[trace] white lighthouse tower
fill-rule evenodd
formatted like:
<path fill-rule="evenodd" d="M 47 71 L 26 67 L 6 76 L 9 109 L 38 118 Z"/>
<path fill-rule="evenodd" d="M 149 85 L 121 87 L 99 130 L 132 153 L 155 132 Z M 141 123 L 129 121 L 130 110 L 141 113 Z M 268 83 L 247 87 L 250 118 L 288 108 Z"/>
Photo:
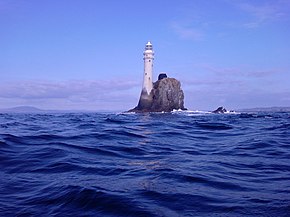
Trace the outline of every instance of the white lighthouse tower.
<path fill-rule="evenodd" d="M 150 41 L 148 41 L 145 47 L 145 51 L 143 53 L 144 66 L 143 83 L 142 90 L 138 106 L 141 109 L 147 109 L 151 107 L 152 103 L 152 94 L 151 92 L 153 88 L 152 73 L 153 75 L 153 66 L 154 54 L 153 47 Z"/>
<path fill-rule="evenodd" d="M 146 44 L 144 54 L 143 52 L 144 58 L 143 56 L 144 64 L 144 72 L 143 85 L 143 89 L 145 89 L 146 90 L 148 95 L 150 95 L 150 93 L 153 88 L 152 76 L 153 72 L 153 67 L 154 53 L 152 45 L 150 41 Z"/>

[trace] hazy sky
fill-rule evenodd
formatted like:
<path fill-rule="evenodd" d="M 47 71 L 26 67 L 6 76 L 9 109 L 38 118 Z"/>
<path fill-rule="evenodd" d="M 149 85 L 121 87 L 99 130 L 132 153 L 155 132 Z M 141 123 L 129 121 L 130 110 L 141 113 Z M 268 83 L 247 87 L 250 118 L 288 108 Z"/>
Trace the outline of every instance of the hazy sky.
<path fill-rule="evenodd" d="M 0 0 L 0 108 L 27 105 L 48 109 L 127 110 L 137 105 L 141 89 L 143 74 L 143 49 L 149 39 L 153 44 L 155 53 L 154 78 L 157 79 L 159 72 L 166 72 L 168 76 L 180 79 L 185 95 L 185 106 L 192 110 L 212 110 L 222 105 L 229 109 L 272 106 L 290 106 L 290 0 L 164 0 L 45 0 Z"/>

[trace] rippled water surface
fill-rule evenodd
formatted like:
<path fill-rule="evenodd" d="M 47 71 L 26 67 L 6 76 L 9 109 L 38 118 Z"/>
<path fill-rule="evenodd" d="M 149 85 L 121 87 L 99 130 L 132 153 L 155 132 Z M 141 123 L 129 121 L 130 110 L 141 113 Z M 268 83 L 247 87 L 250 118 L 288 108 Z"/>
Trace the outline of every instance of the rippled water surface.
<path fill-rule="evenodd" d="M 176 113 L 163 114 L 43 114 L 0 114 L 0 216 L 155 216 L 290 216 L 290 113 L 218 114 Z"/>

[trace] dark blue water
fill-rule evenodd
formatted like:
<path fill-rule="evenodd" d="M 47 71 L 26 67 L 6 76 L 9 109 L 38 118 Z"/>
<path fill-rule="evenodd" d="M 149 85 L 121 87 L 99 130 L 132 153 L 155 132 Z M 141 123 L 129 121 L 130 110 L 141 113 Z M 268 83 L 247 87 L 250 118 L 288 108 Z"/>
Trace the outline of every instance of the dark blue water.
<path fill-rule="evenodd" d="M 290 113 L 222 114 L 177 113 L 164 114 L 0 114 L 0 216 L 148 216 L 290 216 Z"/>

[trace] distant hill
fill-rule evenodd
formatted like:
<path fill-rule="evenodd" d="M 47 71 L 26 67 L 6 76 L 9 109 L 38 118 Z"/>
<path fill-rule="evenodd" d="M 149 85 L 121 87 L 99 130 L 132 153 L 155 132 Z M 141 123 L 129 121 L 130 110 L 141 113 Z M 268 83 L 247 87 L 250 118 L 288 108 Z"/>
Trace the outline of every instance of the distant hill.
<path fill-rule="evenodd" d="M 0 112 L 3 113 L 40 113 L 45 111 L 46 110 L 42 110 L 38 108 L 30 106 L 20 106 L 16 107 L 3 109 L 0 109 Z"/>
<path fill-rule="evenodd" d="M 237 111 L 244 112 L 290 112 L 290 107 L 260 107 L 256 108 L 252 108 L 244 109 L 240 109 Z"/>
<path fill-rule="evenodd" d="M 46 113 L 84 113 L 99 112 L 104 113 L 111 112 L 115 112 L 117 111 L 109 111 L 105 110 L 103 111 L 97 110 L 99 111 L 81 110 L 48 110 L 40 109 L 36 107 L 30 106 L 17 106 L 19 107 L 14 107 L 10 108 L 0 109 L 0 113 Z M 259 107 L 255 108 L 237 109 L 234 111 L 241 112 L 290 112 L 290 107 Z M 119 111 L 118 112 L 122 112 L 120 111 Z"/>
<path fill-rule="evenodd" d="M 0 109 L 0 113 L 70 113 L 87 112 L 92 112 L 94 111 L 77 110 L 45 110 L 30 106 L 20 106 L 16 107 L 3 109 Z"/>

